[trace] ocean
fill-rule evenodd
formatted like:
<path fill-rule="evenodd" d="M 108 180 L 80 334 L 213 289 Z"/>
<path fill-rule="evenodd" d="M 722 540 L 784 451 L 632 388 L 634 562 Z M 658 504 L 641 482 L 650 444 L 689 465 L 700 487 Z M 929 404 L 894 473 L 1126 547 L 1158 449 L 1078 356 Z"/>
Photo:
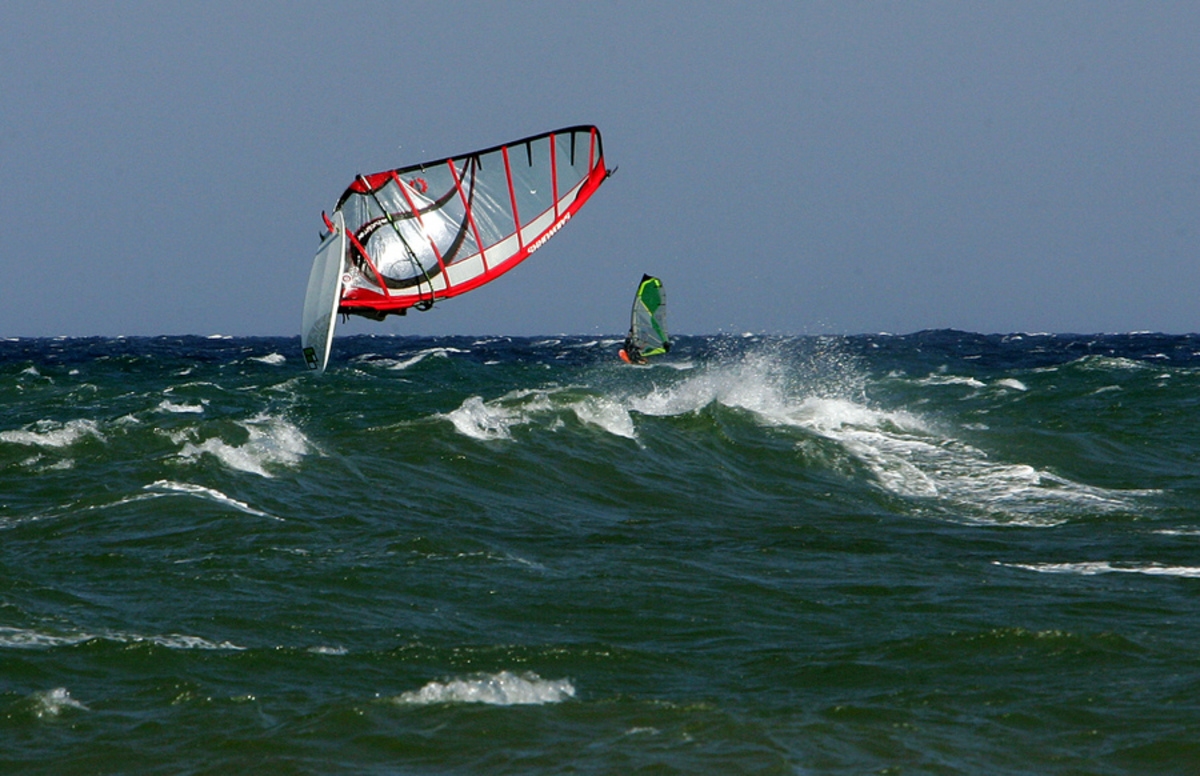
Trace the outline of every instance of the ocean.
<path fill-rule="evenodd" d="M 1200 335 L 986 335 L 929 330 L 909 335 L 679 337 L 672 352 L 642 368 L 618 361 L 619 337 L 338 337 L 328 374 L 306 373 L 297 338 L 158 337 L 0 340 L 0 773 L 43 774 L 1192 774 L 1200 772 Z"/>

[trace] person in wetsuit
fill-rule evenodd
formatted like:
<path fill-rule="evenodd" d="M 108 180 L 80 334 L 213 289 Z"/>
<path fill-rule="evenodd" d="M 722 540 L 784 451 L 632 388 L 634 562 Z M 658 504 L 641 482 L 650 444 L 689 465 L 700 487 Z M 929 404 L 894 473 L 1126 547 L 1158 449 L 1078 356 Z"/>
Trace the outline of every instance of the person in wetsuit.
<path fill-rule="evenodd" d="M 637 365 L 647 364 L 647 360 L 636 346 L 633 339 L 632 330 L 627 336 L 621 350 L 621 354 L 627 362 Z"/>

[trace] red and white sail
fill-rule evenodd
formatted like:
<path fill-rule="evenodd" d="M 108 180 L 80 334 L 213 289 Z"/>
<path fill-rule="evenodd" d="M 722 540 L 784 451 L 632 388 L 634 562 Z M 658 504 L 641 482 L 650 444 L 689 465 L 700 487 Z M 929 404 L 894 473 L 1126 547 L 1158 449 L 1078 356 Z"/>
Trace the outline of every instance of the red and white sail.
<path fill-rule="evenodd" d="M 577 126 L 533 136 L 484 150 L 359 177 L 344 191 L 335 208 L 345 221 L 347 245 L 339 312 L 377 317 L 413 308 L 426 309 L 438 300 L 462 294 L 507 272 L 543 245 L 577 212 L 610 173 L 605 166 L 600 133 L 595 126 Z"/>

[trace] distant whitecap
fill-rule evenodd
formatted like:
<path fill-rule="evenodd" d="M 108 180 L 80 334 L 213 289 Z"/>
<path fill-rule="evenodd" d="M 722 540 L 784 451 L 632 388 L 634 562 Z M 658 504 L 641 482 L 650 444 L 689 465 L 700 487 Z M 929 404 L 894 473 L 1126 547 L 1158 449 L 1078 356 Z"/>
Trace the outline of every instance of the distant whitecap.
<path fill-rule="evenodd" d="M 1155 576 L 1190 578 L 1200 578 L 1200 567 L 1167 565 L 1155 563 L 1117 563 L 1106 561 L 1091 561 L 1087 562 L 1045 563 L 1027 564 L 994 562 L 998 565 L 1042 573 L 1071 574 L 1086 576 L 1114 573 L 1128 573 Z"/>
<path fill-rule="evenodd" d="M 276 366 L 286 364 L 286 357 L 278 353 L 272 353 L 267 355 L 251 357 L 249 360 L 256 361 L 270 365 Z"/>
<path fill-rule="evenodd" d="M 56 717 L 68 710 L 88 710 L 87 706 L 72 697 L 66 688 L 59 687 L 53 689 L 34 693 L 31 697 L 35 715 L 40 718 Z"/>
<path fill-rule="evenodd" d="M 538 705 L 563 702 L 575 696 L 575 688 L 569 680 L 544 680 L 535 673 L 515 674 L 505 670 L 496 674 L 483 675 L 465 679 L 453 679 L 445 682 L 433 681 L 416 691 L 406 692 L 395 698 L 395 702 L 402 704 L 425 705 L 453 703 L 476 703 L 501 706 L 520 705 Z"/>
<path fill-rule="evenodd" d="M 186 413 L 199 414 L 204 412 L 203 402 L 198 404 L 186 404 L 176 403 L 169 400 L 164 400 L 158 405 L 157 409 L 163 412 L 181 414 Z"/>

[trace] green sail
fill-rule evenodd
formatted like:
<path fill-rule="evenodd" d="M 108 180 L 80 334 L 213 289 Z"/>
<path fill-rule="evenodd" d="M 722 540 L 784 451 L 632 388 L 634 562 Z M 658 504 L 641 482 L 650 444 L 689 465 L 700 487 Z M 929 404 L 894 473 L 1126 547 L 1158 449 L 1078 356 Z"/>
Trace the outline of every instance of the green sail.
<path fill-rule="evenodd" d="M 639 355 L 643 358 L 668 352 L 671 347 L 666 325 L 666 300 L 662 282 L 657 278 L 645 274 L 638 286 L 632 308 L 630 333 L 627 338 L 626 349 L 630 356 Z"/>

